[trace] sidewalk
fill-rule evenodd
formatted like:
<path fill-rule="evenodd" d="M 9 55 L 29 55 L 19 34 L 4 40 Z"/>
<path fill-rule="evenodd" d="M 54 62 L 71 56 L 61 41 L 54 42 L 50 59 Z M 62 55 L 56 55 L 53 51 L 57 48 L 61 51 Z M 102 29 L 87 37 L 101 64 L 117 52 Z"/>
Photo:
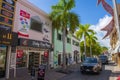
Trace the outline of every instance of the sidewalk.
<path fill-rule="evenodd" d="M 116 65 L 115 65 L 112 71 L 112 72 L 111 76 L 109 80 L 117 80 L 120 75 L 120 67 Z"/>
<path fill-rule="evenodd" d="M 62 73 L 56 71 L 60 69 L 49 69 L 51 70 L 47 70 L 45 74 L 45 80 L 57 80 L 67 75 L 68 74 Z M 11 79 L 8 80 L 32 80 L 31 76 L 30 75 L 26 75 L 22 77 L 18 77 Z M 75 71 L 73 70 L 78 66 L 80 65 L 78 64 L 74 64 L 72 65 L 67 67 L 69 71 L 70 70 L 71 70 Z M 37 72 L 35 78 L 34 80 L 37 80 Z M 0 79 L 1 80 L 6 80 L 4 79 Z"/>

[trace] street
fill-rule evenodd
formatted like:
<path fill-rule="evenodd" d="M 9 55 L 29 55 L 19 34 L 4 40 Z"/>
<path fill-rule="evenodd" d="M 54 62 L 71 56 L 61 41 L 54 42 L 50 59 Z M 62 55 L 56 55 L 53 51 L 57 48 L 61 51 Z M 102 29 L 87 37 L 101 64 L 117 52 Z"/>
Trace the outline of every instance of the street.
<path fill-rule="evenodd" d="M 111 80 L 109 79 L 112 74 L 112 70 L 114 65 L 112 64 L 114 63 L 110 63 L 107 65 L 103 65 L 103 69 L 100 74 L 93 74 L 89 73 L 83 74 L 80 73 L 79 66 L 76 66 L 76 68 L 74 68 L 74 72 L 63 77 L 57 80 Z"/>

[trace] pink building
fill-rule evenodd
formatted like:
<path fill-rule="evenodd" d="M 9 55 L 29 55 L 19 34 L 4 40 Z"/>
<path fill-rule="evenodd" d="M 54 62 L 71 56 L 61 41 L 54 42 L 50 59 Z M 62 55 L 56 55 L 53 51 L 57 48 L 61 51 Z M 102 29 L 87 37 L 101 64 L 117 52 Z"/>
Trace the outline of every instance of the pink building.
<path fill-rule="evenodd" d="M 14 32 L 18 33 L 18 45 L 16 46 L 11 46 L 11 51 L 8 60 L 9 61 L 7 65 L 8 66 L 6 72 L 6 78 L 9 79 L 11 77 L 21 77 L 28 73 L 29 76 L 30 68 L 34 66 L 36 70 L 37 70 L 40 64 L 44 64 L 48 66 L 46 67 L 49 67 L 52 56 L 51 52 L 52 42 L 52 29 L 51 22 L 49 18 L 48 14 L 47 14 L 43 11 L 36 7 L 32 4 L 26 0 L 17 0 L 16 5 L 15 15 L 14 22 L 14 26 L 12 30 Z"/>

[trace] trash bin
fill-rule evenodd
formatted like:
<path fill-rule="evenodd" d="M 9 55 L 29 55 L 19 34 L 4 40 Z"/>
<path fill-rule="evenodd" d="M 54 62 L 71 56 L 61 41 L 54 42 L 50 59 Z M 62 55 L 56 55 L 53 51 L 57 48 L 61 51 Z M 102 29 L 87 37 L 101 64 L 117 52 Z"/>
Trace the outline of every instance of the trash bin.
<path fill-rule="evenodd" d="M 46 66 L 44 65 L 40 65 L 38 71 L 38 75 L 37 80 L 44 80 L 45 76 L 45 72 Z"/>

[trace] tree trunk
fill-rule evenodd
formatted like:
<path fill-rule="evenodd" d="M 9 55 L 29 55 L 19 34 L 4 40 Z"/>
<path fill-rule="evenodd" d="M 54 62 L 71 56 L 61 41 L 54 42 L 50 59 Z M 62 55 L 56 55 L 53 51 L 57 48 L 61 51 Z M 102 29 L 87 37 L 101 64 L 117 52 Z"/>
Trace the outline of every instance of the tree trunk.
<path fill-rule="evenodd" d="M 86 56 L 86 36 L 84 34 L 84 46 L 85 58 Z"/>
<path fill-rule="evenodd" d="M 62 33 L 63 38 L 62 36 L 63 44 L 63 69 L 66 69 L 66 46 L 65 48 L 66 44 L 65 46 L 66 40 L 66 28 L 63 29 L 63 35 Z"/>
<path fill-rule="evenodd" d="M 92 58 L 92 47 L 90 43 L 90 55 Z"/>

